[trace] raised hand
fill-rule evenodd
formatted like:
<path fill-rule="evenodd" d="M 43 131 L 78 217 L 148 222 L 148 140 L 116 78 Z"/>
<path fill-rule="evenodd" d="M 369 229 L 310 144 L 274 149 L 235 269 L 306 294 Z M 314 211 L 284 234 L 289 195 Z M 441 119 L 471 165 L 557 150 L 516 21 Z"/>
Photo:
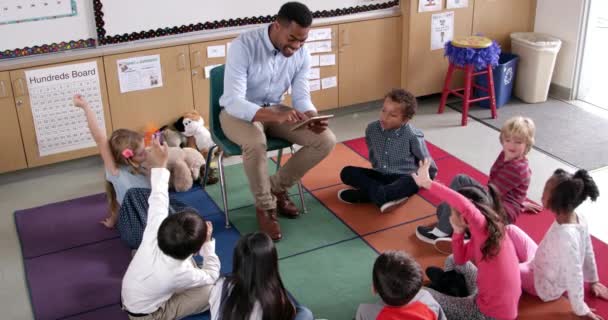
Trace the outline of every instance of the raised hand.
<path fill-rule="evenodd" d="M 73 97 L 73 102 L 75 106 L 83 109 L 87 107 L 88 107 L 88 103 L 84 97 L 80 94 L 75 94 Z"/>
<path fill-rule="evenodd" d="M 168 147 L 166 143 L 164 143 L 161 145 L 157 139 L 154 139 L 150 148 L 149 149 L 148 154 L 146 160 L 150 168 L 166 168 L 168 160 Z"/>
<path fill-rule="evenodd" d="M 417 173 L 412 173 L 412 176 L 414 180 L 419 187 L 427 189 L 431 187 L 432 181 L 430 177 L 429 170 L 431 164 L 431 160 L 427 158 L 428 159 L 421 160 L 419 163 L 419 167 L 417 171 Z"/>

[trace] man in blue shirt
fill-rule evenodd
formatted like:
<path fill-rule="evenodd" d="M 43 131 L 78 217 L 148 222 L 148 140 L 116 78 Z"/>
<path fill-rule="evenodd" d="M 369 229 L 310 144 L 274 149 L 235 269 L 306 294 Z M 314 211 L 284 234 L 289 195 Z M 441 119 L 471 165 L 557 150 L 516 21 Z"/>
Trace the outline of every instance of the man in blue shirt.
<path fill-rule="evenodd" d="M 227 56 L 223 95 L 220 99 L 220 103 L 224 108 L 220 114 L 220 122 L 227 137 L 242 148 L 244 166 L 255 201 L 257 219 L 260 229 L 276 241 L 282 237 L 276 213 L 291 218 L 297 218 L 300 212 L 288 196 L 286 190 L 299 180 L 308 171 L 328 155 L 334 147 L 336 138 L 327 127 L 327 121 L 312 122 L 306 129 L 290 130 L 295 124 L 318 114 L 311 100 L 308 79 L 310 68 L 309 52 L 302 46 L 307 39 L 312 21 L 312 14 L 306 6 L 297 2 L 288 2 L 282 6 L 275 21 L 268 26 L 242 34 L 233 42 Z M 269 177 L 266 153 L 266 135 L 282 138 L 302 146 L 277 173 Z M 282 105 L 283 96 L 291 85 L 293 108 Z"/>

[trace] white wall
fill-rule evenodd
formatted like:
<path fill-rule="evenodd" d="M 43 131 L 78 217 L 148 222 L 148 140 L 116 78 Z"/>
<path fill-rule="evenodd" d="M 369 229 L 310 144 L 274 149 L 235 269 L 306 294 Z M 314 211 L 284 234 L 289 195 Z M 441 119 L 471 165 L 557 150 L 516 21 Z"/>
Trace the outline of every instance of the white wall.
<path fill-rule="evenodd" d="M 573 88 L 575 66 L 576 62 L 577 46 L 579 35 L 579 30 L 583 16 L 583 8 L 585 0 L 537 0 L 537 5 L 534 31 L 548 34 L 556 37 L 562 39 L 562 46 L 558 55 L 552 79 L 552 83 L 569 89 Z"/>

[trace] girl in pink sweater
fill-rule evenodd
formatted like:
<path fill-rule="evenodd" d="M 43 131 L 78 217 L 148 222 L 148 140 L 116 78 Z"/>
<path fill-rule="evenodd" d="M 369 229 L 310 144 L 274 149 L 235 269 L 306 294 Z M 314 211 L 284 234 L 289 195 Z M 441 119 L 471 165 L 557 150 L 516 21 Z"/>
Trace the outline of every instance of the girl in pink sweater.
<path fill-rule="evenodd" d="M 454 230 L 452 238 L 453 255 L 446 260 L 445 269 L 450 270 L 454 269 L 465 276 L 470 296 L 465 298 L 448 296 L 433 290 L 428 289 L 442 307 L 448 319 L 517 319 L 519 297 L 521 293 L 521 282 L 519 272 L 519 261 L 513 244 L 505 229 L 505 224 L 498 194 L 493 186 L 489 185 L 489 191 L 475 186 L 468 186 L 455 191 L 431 180 L 428 171 L 430 163 L 427 159 L 421 162 L 417 175 L 413 174 L 414 179 L 419 187 L 427 189 L 433 194 L 449 204 L 452 209 L 450 221 Z M 464 233 L 468 226 L 472 238 L 465 244 Z"/>

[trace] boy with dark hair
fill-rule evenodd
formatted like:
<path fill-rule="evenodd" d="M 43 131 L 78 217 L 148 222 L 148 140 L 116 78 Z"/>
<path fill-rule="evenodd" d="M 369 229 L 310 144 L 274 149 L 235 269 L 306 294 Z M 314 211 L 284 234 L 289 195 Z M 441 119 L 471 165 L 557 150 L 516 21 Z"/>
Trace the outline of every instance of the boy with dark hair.
<path fill-rule="evenodd" d="M 426 290 L 422 290 L 422 272 L 418 263 L 409 255 L 400 251 L 387 251 L 379 256 L 376 260 L 373 269 L 373 292 L 379 294 L 384 304 L 363 304 L 359 305 L 356 316 L 356 320 L 394 320 L 401 319 L 424 320 L 445 320 L 446 318 L 440 306 Z"/>
<path fill-rule="evenodd" d="M 343 168 L 340 174 L 343 183 L 352 187 L 338 191 L 338 198 L 342 201 L 350 204 L 372 202 L 377 205 L 382 213 L 387 213 L 397 208 L 412 195 L 418 192 L 418 187 L 410 174 L 416 172 L 420 161 L 430 157 L 422 132 L 408 123 L 416 113 L 417 105 L 416 98 L 410 93 L 402 89 L 392 89 L 385 97 L 379 120 L 370 123 L 366 129 L 365 136 L 369 152 L 369 158 L 373 169 L 349 166 Z M 436 177 L 437 169 L 433 161 L 430 169 L 432 178 Z"/>
<path fill-rule="evenodd" d="M 215 252 L 215 241 L 211 238 L 212 225 L 205 221 L 194 211 L 178 212 L 168 217 L 169 198 L 168 193 L 169 172 L 166 168 L 168 156 L 166 143 L 162 146 L 155 139 L 147 158 L 151 166 L 151 192 L 146 227 L 144 231 L 142 241 L 125 274 L 122 285 L 122 304 L 130 319 L 144 320 L 149 319 L 176 319 L 205 311 L 209 306 L 209 295 L 212 286 L 219 277 L 220 261 Z M 191 255 L 198 252 L 203 256 L 204 262 L 202 268 L 197 267 Z"/>

